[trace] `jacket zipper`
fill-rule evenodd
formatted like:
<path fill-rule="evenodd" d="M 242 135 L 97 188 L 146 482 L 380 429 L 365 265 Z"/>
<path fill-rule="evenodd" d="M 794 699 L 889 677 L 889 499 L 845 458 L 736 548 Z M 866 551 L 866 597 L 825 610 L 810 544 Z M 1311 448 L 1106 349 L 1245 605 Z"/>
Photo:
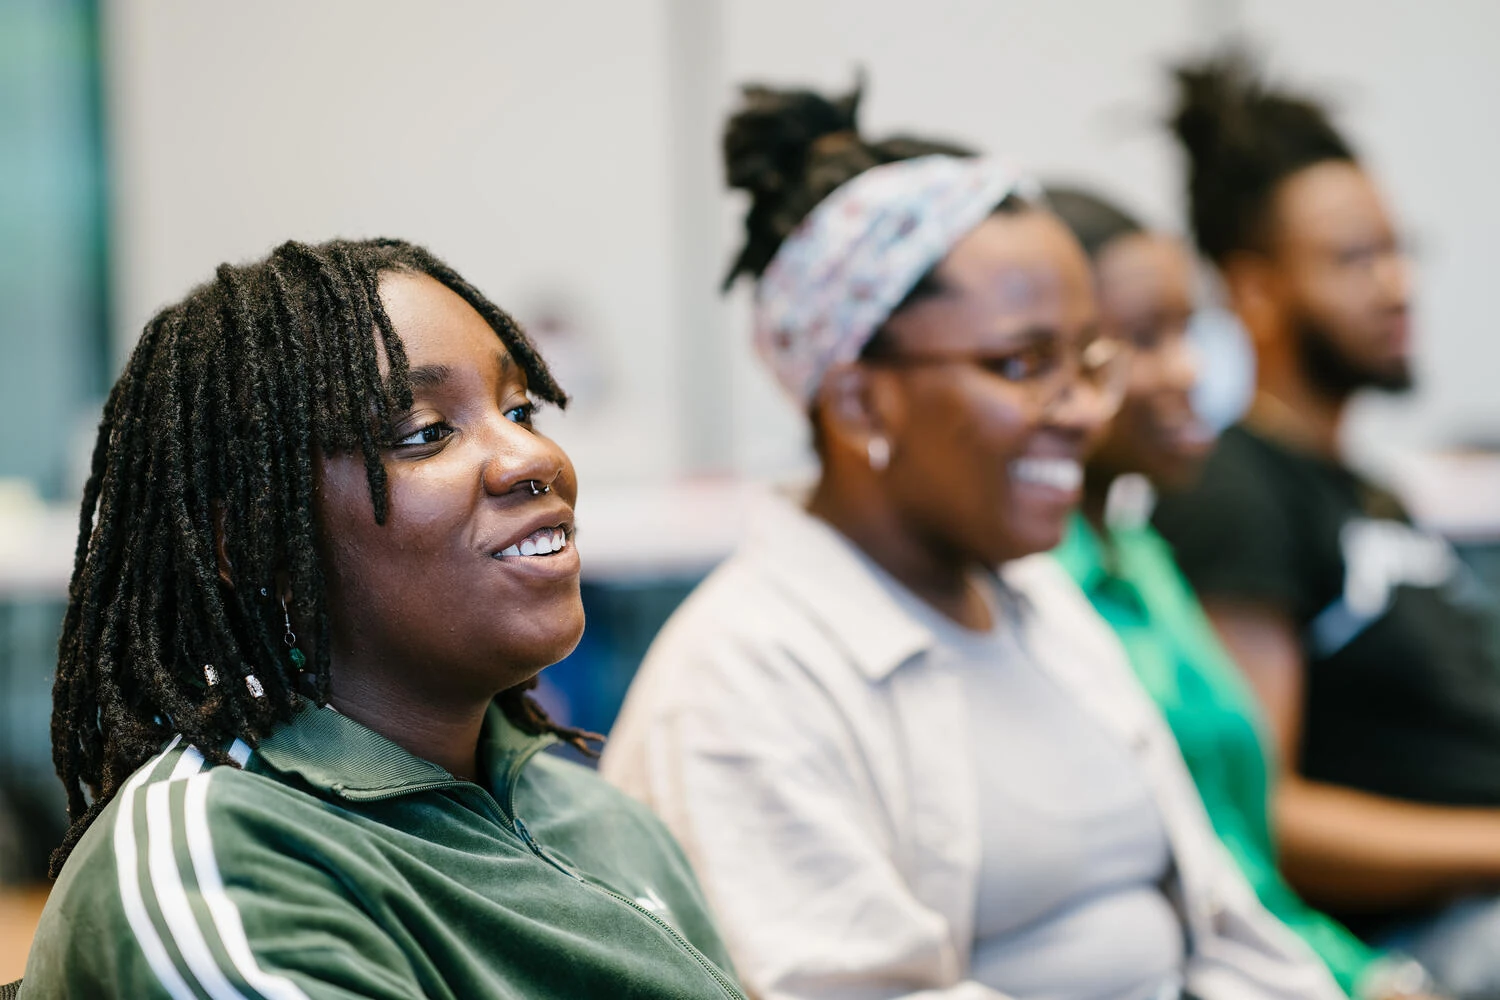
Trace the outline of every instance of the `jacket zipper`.
<path fill-rule="evenodd" d="M 537 858 L 585 887 L 606 895 L 630 907 L 650 920 L 660 928 L 701 966 L 716 982 L 731 1000 L 746 1000 L 744 994 L 709 960 L 668 922 L 658 915 L 635 901 L 606 887 L 590 882 L 549 856 L 535 840 L 515 811 L 514 796 L 516 781 L 522 768 L 542 747 L 538 746 L 521 755 L 512 765 L 507 783 L 506 801 L 501 808 L 513 831 Z M 480 791 L 488 796 L 481 786 Z"/>
<path fill-rule="evenodd" d="M 502 827 L 507 829 L 520 840 L 539 860 L 589 889 L 609 896 L 647 917 L 702 966 L 732 1000 L 746 1000 L 744 994 L 705 956 L 665 920 L 633 900 L 605 887 L 590 882 L 546 854 L 515 812 L 514 796 L 516 783 L 522 768 L 548 744 L 538 744 L 528 749 L 513 762 L 508 772 L 506 801 L 502 804 L 482 784 L 456 779 L 443 779 L 381 793 L 360 796 L 351 800 L 369 802 L 384 800 L 416 792 L 449 788 L 471 790 L 496 807 Z"/>

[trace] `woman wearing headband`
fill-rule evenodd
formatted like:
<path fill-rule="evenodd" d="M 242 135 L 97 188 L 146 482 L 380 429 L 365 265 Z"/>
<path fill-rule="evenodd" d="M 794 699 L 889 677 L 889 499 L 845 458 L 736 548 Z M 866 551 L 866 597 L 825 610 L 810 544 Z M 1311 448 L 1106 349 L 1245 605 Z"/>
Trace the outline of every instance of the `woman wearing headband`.
<path fill-rule="evenodd" d="M 732 273 L 756 276 L 756 345 L 780 382 L 809 416 L 823 472 L 805 503 L 769 502 L 745 543 L 670 620 L 639 673 L 603 762 L 605 775 L 658 809 L 694 861 L 746 983 L 763 998 L 1174 998 L 1184 987 L 1205 998 L 1340 997 L 1340 991 L 1300 941 L 1266 914 L 1215 843 L 1169 732 L 1132 676 L 1116 641 L 1056 561 L 1035 555 L 1056 546 L 1080 493 L 1084 449 L 1119 402 L 1127 359 L 1118 343 L 1098 336 L 1087 260 L 1064 226 L 1036 205 L 1033 189 L 1006 165 L 987 159 L 919 155 L 919 143 L 865 143 L 854 127 L 854 102 L 752 88 L 725 136 L 731 183 L 752 193 L 745 246 Z"/>

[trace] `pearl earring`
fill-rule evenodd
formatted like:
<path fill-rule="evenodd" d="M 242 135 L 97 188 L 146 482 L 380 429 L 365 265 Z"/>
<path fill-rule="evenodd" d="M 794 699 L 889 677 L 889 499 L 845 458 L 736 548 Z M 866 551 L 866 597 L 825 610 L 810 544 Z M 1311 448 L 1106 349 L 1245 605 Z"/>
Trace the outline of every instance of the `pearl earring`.
<path fill-rule="evenodd" d="M 867 457 L 871 469 L 877 473 L 885 471 L 889 466 L 891 455 L 891 448 L 888 440 L 882 436 L 876 436 L 869 439 L 867 443 Z"/>

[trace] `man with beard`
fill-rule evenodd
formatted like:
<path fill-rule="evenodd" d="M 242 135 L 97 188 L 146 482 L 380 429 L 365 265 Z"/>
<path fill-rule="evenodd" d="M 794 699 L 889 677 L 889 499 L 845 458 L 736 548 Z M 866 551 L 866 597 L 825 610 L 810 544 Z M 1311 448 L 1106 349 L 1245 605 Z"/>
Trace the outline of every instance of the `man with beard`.
<path fill-rule="evenodd" d="M 1242 424 L 1229 429 L 1195 489 L 1163 500 L 1155 517 L 1231 652 L 1266 705 L 1283 776 L 1274 813 L 1283 870 L 1309 900 L 1339 912 L 1377 940 L 1415 953 L 1454 995 L 1495 995 L 1500 983 L 1500 655 L 1500 611 L 1442 540 L 1417 530 L 1396 498 L 1343 464 L 1337 439 L 1347 403 L 1361 389 L 1400 392 L 1410 387 L 1409 267 L 1380 193 L 1354 152 L 1315 102 L 1265 86 L 1242 54 L 1232 53 L 1177 72 L 1179 103 L 1171 124 L 1187 154 L 1190 214 L 1198 247 L 1216 265 L 1258 357 L 1256 396 Z"/>

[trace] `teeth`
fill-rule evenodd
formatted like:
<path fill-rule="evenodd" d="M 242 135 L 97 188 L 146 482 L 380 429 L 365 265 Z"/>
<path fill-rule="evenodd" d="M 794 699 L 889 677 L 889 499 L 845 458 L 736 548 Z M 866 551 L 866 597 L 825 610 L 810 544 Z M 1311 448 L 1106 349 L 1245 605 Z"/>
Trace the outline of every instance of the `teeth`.
<path fill-rule="evenodd" d="M 1064 491 L 1076 490 L 1083 482 L 1083 469 L 1081 463 L 1072 459 L 1044 458 L 1022 458 L 1011 463 L 1010 469 L 1012 477 L 1019 481 L 1045 486 Z"/>
<path fill-rule="evenodd" d="M 568 543 L 567 535 L 564 529 L 545 528 L 539 530 L 517 544 L 512 544 L 497 554 L 502 558 L 522 556 L 544 556 L 559 552 L 566 548 Z"/>

